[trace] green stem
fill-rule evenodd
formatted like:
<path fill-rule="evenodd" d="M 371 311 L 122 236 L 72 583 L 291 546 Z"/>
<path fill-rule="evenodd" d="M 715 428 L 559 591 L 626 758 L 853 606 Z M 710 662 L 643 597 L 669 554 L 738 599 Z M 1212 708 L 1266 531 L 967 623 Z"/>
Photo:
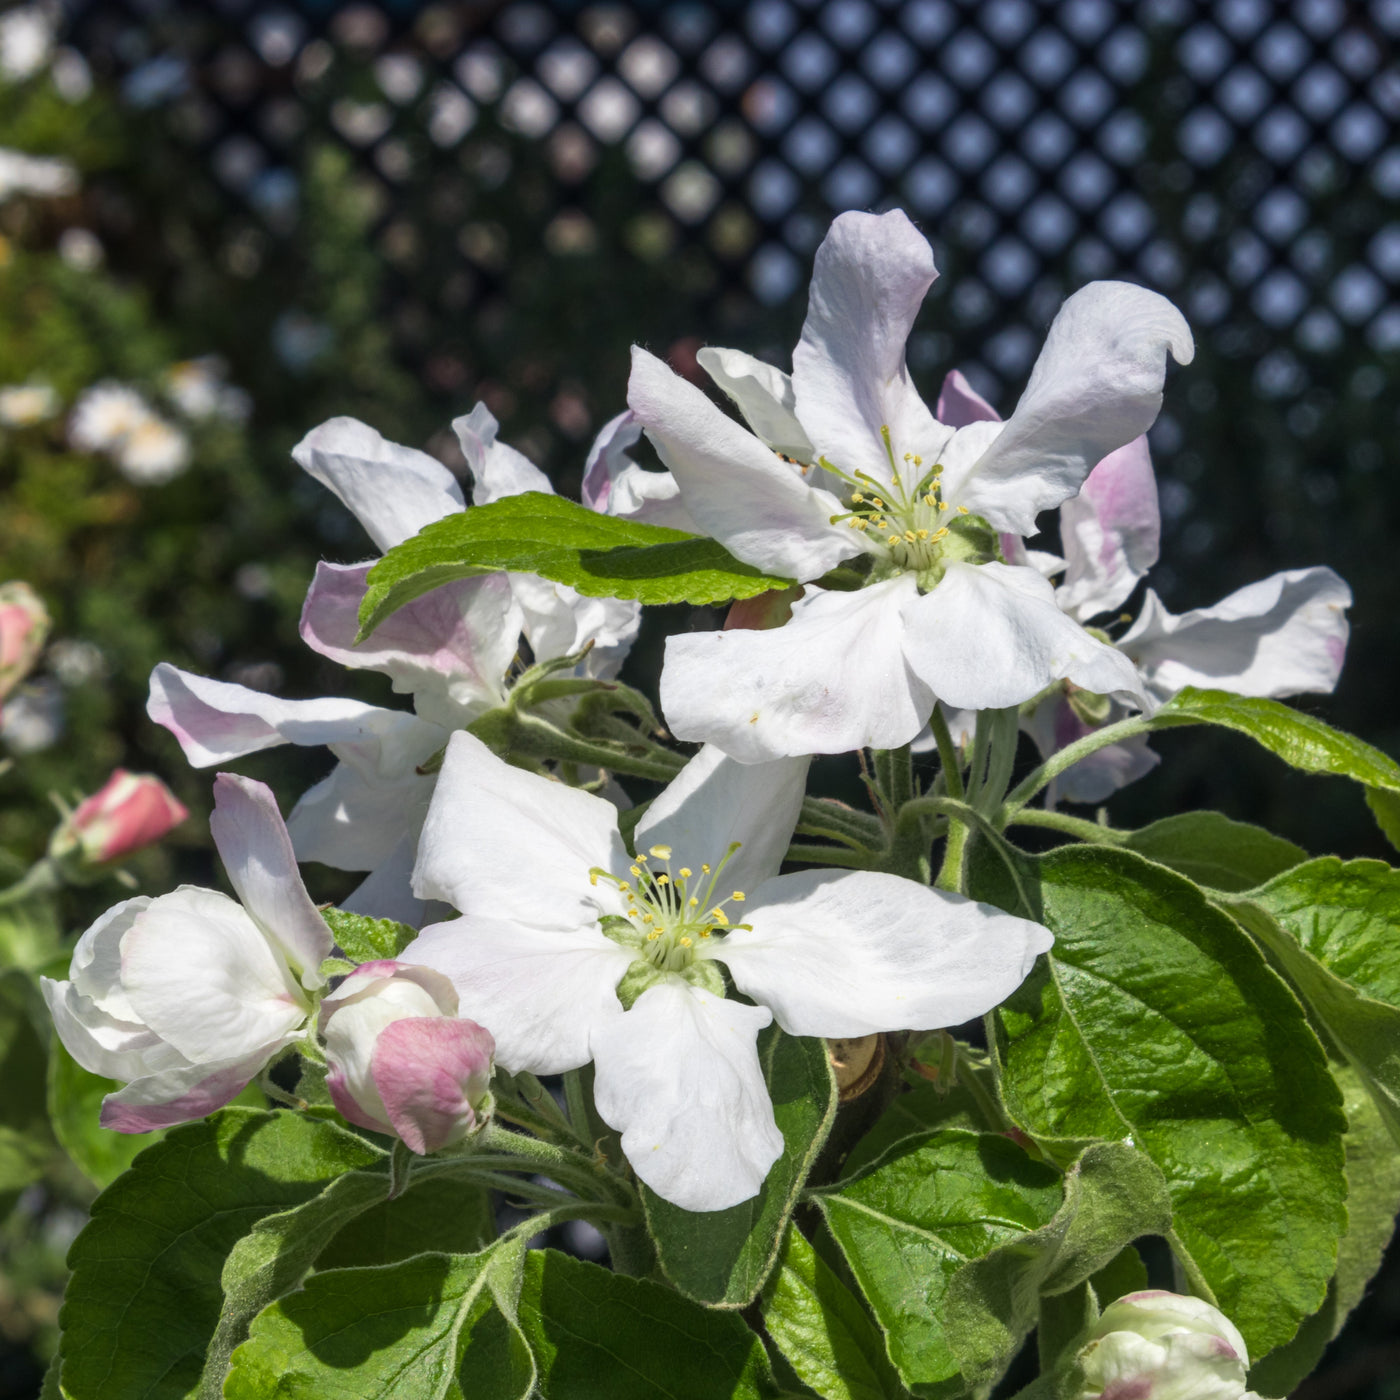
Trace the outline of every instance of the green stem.
<path fill-rule="evenodd" d="M 958 1082 L 966 1086 L 970 1095 L 974 1100 L 989 1129 L 996 1132 L 1002 1132 L 1012 1126 L 998 1100 L 988 1092 L 975 1067 L 965 1056 L 959 1046 L 958 1056 L 964 1067 L 963 1072 L 958 1075 Z"/>
<path fill-rule="evenodd" d="M 1056 777 L 1084 758 L 1104 747 L 1152 731 L 1155 726 L 1147 716 L 1137 715 L 1096 730 L 1055 753 L 1030 774 L 1008 795 L 1002 808 L 999 824 L 1004 826 L 1043 788 Z"/>
<path fill-rule="evenodd" d="M 943 775 L 949 796 L 960 800 L 965 794 L 960 760 L 945 717 L 940 706 L 935 704 L 930 720 L 930 726 L 937 746 Z"/>
<path fill-rule="evenodd" d="M 906 744 L 889 753 L 889 795 L 892 808 L 896 812 L 914 797 L 914 783 L 912 753 L 910 745 Z"/>
<path fill-rule="evenodd" d="M 1017 811 L 1009 818 L 1007 825 L 1029 826 L 1058 831 L 1089 843 L 1111 845 L 1123 845 L 1133 833 L 1123 829 L 1114 828 L 1098 822 L 1077 818 L 1054 810 L 1028 807 Z"/>
<path fill-rule="evenodd" d="M 21 903 L 33 898 L 57 892 L 64 884 L 56 862 L 46 856 L 35 863 L 16 883 L 0 892 L 0 907 Z"/>
<path fill-rule="evenodd" d="M 581 1071 L 576 1069 L 566 1072 L 563 1078 L 568 1115 L 575 1136 L 586 1143 L 592 1121 L 588 1096 Z"/>
<path fill-rule="evenodd" d="M 513 1076 L 514 1086 L 523 1101 L 531 1110 L 566 1134 L 574 1141 L 585 1147 L 589 1146 L 587 1140 L 576 1132 L 566 1113 L 560 1107 L 552 1094 L 539 1080 L 536 1076 L 528 1072 L 522 1072 Z"/>
<path fill-rule="evenodd" d="M 986 815 L 993 812 L 1004 796 L 1014 767 L 1019 738 L 1019 711 L 1016 707 L 993 711 L 987 741 L 987 773 L 985 782 L 978 793 L 975 804 L 978 810 Z"/>
<path fill-rule="evenodd" d="M 577 762 L 666 783 L 684 766 L 685 758 L 660 749 L 669 757 L 664 761 L 654 753 L 644 756 L 627 752 L 623 746 L 605 742 L 595 743 L 570 734 L 533 715 L 514 715 L 508 731 L 510 749 L 540 759 Z"/>
<path fill-rule="evenodd" d="M 859 844 L 870 844 L 880 839 L 883 829 L 878 817 L 859 811 L 833 799 L 806 797 L 803 802 L 799 817 L 799 826 L 808 826 L 842 834 L 843 838 Z"/>
<path fill-rule="evenodd" d="M 965 822 L 955 818 L 950 819 L 942 863 L 934 887 L 954 893 L 964 893 L 964 869 L 969 827 Z"/>
<path fill-rule="evenodd" d="M 568 1150 L 526 1135 L 512 1132 L 494 1123 L 489 1123 L 474 1141 L 488 1154 L 482 1165 L 504 1166 L 506 1170 L 527 1170 L 538 1171 L 583 1194 L 600 1192 L 618 1202 L 625 1203 L 630 1195 L 630 1188 L 595 1159 L 580 1152 Z M 491 1153 L 503 1159 L 499 1162 L 490 1160 Z"/>
<path fill-rule="evenodd" d="M 785 860 L 810 864 L 834 866 L 852 869 L 878 869 L 881 863 L 879 854 L 871 851 L 844 850 L 833 847 L 794 842 L 789 846 Z"/>

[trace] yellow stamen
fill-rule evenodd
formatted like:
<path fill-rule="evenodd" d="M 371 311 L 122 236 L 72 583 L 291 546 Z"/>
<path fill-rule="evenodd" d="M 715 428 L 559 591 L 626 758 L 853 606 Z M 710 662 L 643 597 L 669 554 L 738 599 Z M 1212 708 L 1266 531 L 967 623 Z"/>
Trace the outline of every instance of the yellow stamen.
<path fill-rule="evenodd" d="M 651 856 L 661 860 L 669 860 L 672 855 L 672 847 L 665 845 L 655 845 L 649 848 L 649 853 Z"/>
<path fill-rule="evenodd" d="M 745 893 L 739 890 L 734 890 L 731 896 L 731 899 L 736 902 L 744 902 L 746 898 Z"/>
<path fill-rule="evenodd" d="M 702 864 L 701 871 L 702 869 L 702 874 L 708 874 L 711 872 L 711 868 L 709 864 Z"/>
<path fill-rule="evenodd" d="M 656 941 L 659 937 L 659 933 L 653 930 L 647 934 L 648 941 Z"/>
<path fill-rule="evenodd" d="M 642 872 L 639 866 L 633 865 L 629 867 L 631 875 L 640 878 Z"/>
<path fill-rule="evenodd" d="M 721 909 L 716 908 L 711 910 L 707 917 L 711 920 L 713 924 L 726 927 L 729 921 Z"/>
<path fill-rule="evenodd" d="M 682 937 L 679 941 L 679 945 L 683 947 L 688 947 L 692 946 L 692 940 L 688 937 Z"/>
<path fill-rule="evenodd" d="M 922 465 L 922 457 L 919 455 L 913 455 L 913 463 L 916 467 Z"/>
<path fill-rule="evenodd" d="M 904 538 L 907 542 L 912 543 L 916 542 L 917 536 L 913 530 L 906 530 L 904 533 Z"/>
<path fill-rule="evenodd" d="M 895 535 L 890 535 L 887 540 L 887 543 L 892 546 L 898 545 L 901 542 L 899 537 Z"/>
<path fill-rule="evenodd" d="M 946 511 L 950 509 L 949 503 L 944 501 L 938 501 L 938 507 L 940 511 Z"/>
<path fill-rule="evenodd" d="M 958 512 L 965 515 L 970 513 L 968 508 L 965 506 L 960 504 L 957 508 Z"/>
<path fill-rule="evenodd" d="M 932 539 L 937 540 L 944 538 L 950 533 L 948 527 L 942 527 L 933 534 Z"/>
<path fill-rule="evenodd" d="M 699 901 L 697 897 L 691 896 L 687 902 L 689 907 L 693 908 L 698 907 Z"/>
<path fill-rule="evenodd" d="M 918 539 L 922 541 L 928 539 L 930 532 L 926 529 L 921 528 L 917 532 Z"/>
<path fill-rule="evenodd" d="M 661 886 L 668 885 L 670 882 L 669 876 L 664 873 L 655 878 L 657 885 Z"/>
<path fill-rule="evenodd" d="M 679 873 L 682 878 L 689 878 L 692 874 L 691 868 L 686 867 L 681 867 Z"/>

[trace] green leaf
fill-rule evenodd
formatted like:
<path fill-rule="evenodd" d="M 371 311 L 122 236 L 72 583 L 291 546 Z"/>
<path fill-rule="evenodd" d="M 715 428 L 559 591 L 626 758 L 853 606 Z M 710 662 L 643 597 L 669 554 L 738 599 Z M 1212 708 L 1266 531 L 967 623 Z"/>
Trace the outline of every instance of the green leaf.
<path fill-rule="evenodd" d="M 495 1308 L 500 1294 L 514 1310 L 513 1289 L 518 1288 L 520 1243 L 510 1241 L 473 1255 L 422 1254 L 388 1267 L 335 1270 L 314 1274 L 303 1289 L 269 1306 L 253 1322 L 248 1340 L 235 1353 L 224 1393 L 228 1400 L 432 1400 L 463 1395 L 457 1380 L 464 1356 L 481 1348 L 483 1365 L 471 1368 L 473 1400 L 524 1400 L 534 1382 L 534 1366 L 521 1337 L 512 1345 L 508 1320 Z"/>
<path fill-rule="evenodd" d="M 993 1017 L 1005 1105 L 1019 1126 L 1053 1150 L 1054 1140 L 1131 1139 L 1166 1176 L 1174 1210 L 1173 1245 L 1195 1288 L 1230 1315 L 1255 1355 L 1290 1339 L 1302 1319 L 1322 1304 L 1345 1219 L 1339 1093 L 1300 1005 L 1243 933 L 1186 880 L 1127 851 L 1065 846 L 1040 858 L 1020 858 L 1021 884 L 1057 943 Z M 974 861 L 975 896 L 1014 908 L 999 861 Z"/>
<path fill-rule="evenodd" d="M 559 496 L 529 491 L 444 517 L 389 551 L 368 575 L 368 588 L 360 608 L 361 639 L 369 634 L 390 614 L 430 590 L 454 580 L 502 570 L 535 574 L 573 587 L 586 596 L 627 598 L 646 603 L 714 603 L 793 586 L 793 580 L 769 576 L 733 557 L 718 541 L 686 532 L 603 515 Z"/>
<path fill-rule="evenodd" d="M 1328 857 L 1310 862 L 1245 895 L 1220 901 L 1276 959 L 1328 1036 L 1364 1076 L 1400 1146 L 1400 873 L 1380 861 L 1345 861 Z"/>
<path fill-rule="evenodd" d="M 1400 850 L 1400 797 L 1394 793 L 1380 788 L 1368 787 L 1366 791 L 1366 801 L 1383 833 L 1394 849 Z"/>
<path fill-rule="evenodd" d="M 1152 729 L 1207 723 L 1227 727 L 1249 736 L 1287 763 L 1302 771 L 1346 776 L 1383 791 L 1400 792 L 1400 767 L 1382 751 L 1313 717 L 1274 700 L 1241 696 L 1224 691 L 1188 687 L 1161 708 L 1150 721 Z"/>
<path fill-rule="evenodd" d="M 1053 1373 L 1087 1333 L 1099 1316 L 1098 1300 L 1090 1283 L 1082 1283 L 1067 1292 L 1041 1297 L 1036 1325 L 1037 1352 L 1042 1374 Z"/>
<path fill-rule="evenodd" d="M 21 1190 L 42 1176 L 56 1149 L 48 1117 L 45 1089 L 46 1047 L 34 1023 L 37 994 L 27 974 L 12 969 L 0 973 L 0 1190 L 4 1196 Z"/>
<path fill-rule="evenodd" d="M 897 1142 L 941 1128 L 957 1128 L 975 1132 L 984 1131 L 993 1126 L 987 1123 L 974 1096 L 962 1081 L 964 1072 L 960 1066 L 959 1081 L 950 1091 L 941 1092 L 939 1086 L 924 1079 L 908 1085 L 850 1152 L 841 1167 L 843 1177 L 852 1177 L 875 1161 Z"/>
<path fill-rule="evenodd" d="M 31 971 L 46 970 L 46 965 L 62 952 L 61 932 L 53 902 L 46 897 L 34 897 L 20 902 L 0 907 L 0 969 L 15 968 Z"/>
<path fill-rule="evenodd" d="M 48 1070 L 48 1106 L 52 1127 L 60 1144 L 83 1173 L 99 1188 L 107 1187 L 130 1166 L 137 1155 L 165 1135 L 162 1130 L 144 1134 L 124 1134 L 100 1127 L 101 1099 L 122 1087 L 122 1083 L 95 1075 L 76 1063 L 55 1035 L 50 1043 Z"/>
<path fill-rule="evenodd" d="M 886 1356 L 883 1338 L 864 1307 L 817 1254 L 794 1225 L 787 1226 L 777 1267 L 763 1290 L 763 1319 L 767 1332 L 802 1381 L 827 1400 L 893 1400 L 904 1393 Z"/>
<path fill-rule="evenodd" d="M 784 1137 L 784 1152 L 769 1173 L 757 1197 L 721 1212 L 693 1213 L 668 1203 L 644 1186 L 642 1191 L 647 1219 L 665 1276 L 684 1294 L 712 1306 L 742 1308 L 755 1297 L 774 1264 L 782 1235 L 809 1171 L 834 1121 L 837 1103 L 836 1086 L 823 1040 L 791 1037 L 773 1026 L 761 1033 L 758 1050 L 774 1108 L 775 1120 Z"/>
<path fill-rule="evenodd" d="M 335 939 L 336 944 L 352 962 L 359 963 L 396 958 L 417 935 L 417 931 L 406 925 L 390 919 L 377 919 L 335 908 L 321 911 Z"/>
<path fill-rule="evenodd" d="M 1130 1245 L 1106 1265 L 1095 1273 L 1090 1280 L 1100 1311 L 1112 1302 L 1130 1293 L 1147 1289 L 1149 1285 L 1149 1276 L 1145 1265 L 1137 1249 Z"/>
<path fill-rule="evenodd" d="M 329 1123 L 282 1112 L 225 1109 L 208 1119 L 175 1129 L 143 1153 L 94 1203 L 91 1219 L 68 1255 L 72 1274 L 61 1315 L 64 1390 L 72 1400 L 111 1400 L 111 1396 L 139 1395 L 148 1400 L 180 1400 L 195 1393 L 223 1303 L 220 1271 L 237 1242 L 264 1217 L 307 1201 L 343 1172 L 366 1168 L 383 1159 L 383 1154 L 359 1137 Z"/>
<path fill-rule="evenodd" d="M 343 1229 L 317 1258 L 317 1269 L 354 1267 L 397 1263 L 416 1254 L 428 1252 L 475 1253 L 490 1244 L 496 1236 L 494 1209 L 489 1190 L 450 1176 L 414 1173 L 407 1191 L 397 1197 L 372 1206 Z"/>
<path fill-rule="evenodd" d="M 1131 833 L 1123 847 L 1168 867 L 1199 884 L 1231 893 L 1252 888 L 1307 860 L 1309 855 L 1300 847 L 1257 826 L 1231 820 L 1218 812 L 1198 811 L 1171 816 Z"/>
<path fill-rule="evenodd" d="M 547 1400 L 739 1400 L 761 1400 L 776 1389 L 762 1343 L 735 1312 L 708 1310 L 657 1284 L 631 1278 L 552 1251 L 533 1251 L 527 1256 L 520 1302 L 520 1319 L 539 1366 L 541 1395 Z"/>
<path fill-rule="evenodd" d="M 948 1289 L 943 1311 L 947 1334 L 965 1380 L 976 1388 L 991 1384 L 1002 1374 L 1037 1321 L 1041 1295 L 1062 1294 L 1077 1288 L 1110 1263 L 1130 1240 L 1145 1234 L 1166 1234 L 1172 1226 L 1172 1207 L 1163 1175 L 1148 1157 L 1123 1141 L 1091 1144 L 1065 1174 L 1063 1203 L 1051 1221 L 1037 1230 L 1004 1243 L 958 1271 Z"/>
<path fill-rule="evenodd" d="M 1061 1173 L 1033 1159 L 1011 1140 L 1001 1135 L 944 1130 L 897 1143 L 860 1176 L 813 1195 L 887 1338 L 888 1353 L 906 1385 L 927 1385 L 952 1379 L 960 1373 L 959 1357 L 945 1324 L 944 1297 L 958 1269 L 1008 1241 L 1021 1238 L 1049 1223 L 1062 1203 Z"/>

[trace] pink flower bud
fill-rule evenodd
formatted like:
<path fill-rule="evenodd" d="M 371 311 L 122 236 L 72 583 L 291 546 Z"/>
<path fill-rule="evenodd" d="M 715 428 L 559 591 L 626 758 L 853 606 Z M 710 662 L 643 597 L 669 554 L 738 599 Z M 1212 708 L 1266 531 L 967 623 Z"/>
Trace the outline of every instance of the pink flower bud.
<path fill-rule="evenodd" d="M 319 1021 L 329 1068 L 327 1086 L 337 1109 L 346 1119 L 370 1130 L 398 1135 L 412 1151 L 423 1156 L 460 1140 L 483 1126 L 490 1111 L 489 1087 L 495 1044 L 491 1034 L 477 1023 L 457 1017 L 457 994 L 448 978 L 425 967 L 384 960 L 360 965 L 321 1006 Z"/>
<path fill-rule="evenodd" d="M 50 619 L 42 601 L 26 583 L 16 581 L 0 585 L 0 701 L 31 671 L 44 645 L 50 628 Z"/>
<path fill-rule="evenodd" d="M 86 862 L 100 864 L 118 860 L 158 841 L 190 814 L 158 778 L 117 769 L 99 791 L 85 799 L 73 813 L 55 839 L 56 854 L 77 848 Z"/>

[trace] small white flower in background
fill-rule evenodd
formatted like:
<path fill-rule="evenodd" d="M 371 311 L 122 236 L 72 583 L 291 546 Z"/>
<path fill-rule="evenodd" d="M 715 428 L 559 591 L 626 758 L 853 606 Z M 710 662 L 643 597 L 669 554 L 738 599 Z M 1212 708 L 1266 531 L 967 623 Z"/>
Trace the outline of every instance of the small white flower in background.
<path fill-rule="evenodd" d="M 916 393 L 904 363 L 904 345 L 921 301 L 936 275 L 930 246 L 901 212 L 849 213 L 837 217 L 816 255 L 808 310 L 791 377 L 736 350 L 702 350 L 699 362 L 740 408 L 749 432 L 650 354 L 635 347 L 628 401 L 679 484 L 681 500 L 699 526 L 755 567 L 809 585 L 787 624 L 766 632 L 694 633 L 668 638 L 660 695 L 670 729 L 680 738 L 715 742 L 743 761 L 905 744 L 919 734 L 937 698 L 958 708 L 1001 708 L 1023 703 L 1058 678 L 1148 705 L 1129 662 L 1056 608 L 1051 586 L 1035 568 L 999 560 L 996 532 L 1031 533 L 1037 514 L 1073 497 L 1096 462 L 1146 429 L 1160 408 L 1167 355 L 1186 363 L 1194 353 L 1189 329 L 1172 303 L 1135 285 L 1100 281 L 1078 291 L 1059 310 L 1014 416 L 1006 424 L 978 422 L 959 429 L 936 419 Z M 862 556 L 870 571 L 856 591 L 831 591 L 811 586 L 831 569 Z"/>
<path fill-rule="evenodd" d="M 173 365 L 165 375 L 165 389 L 169 398 L 186 417 L 199 420 L 217 417 L 236 422 L 245 422 L 251 410 L 251 400 L 245 391 L 227 382 L 227 363 L 219 355 L 205 355 Z"/>
<path fill-rule="evenodd" d="M 1203 1300 L 1162 1291 L 1141 1291 L 1116 1300 L 1105 1310 L 1077 1359 L 1084 1381 L 1074 1400 L 1258 1400 L 1245 1386 L 1250 1359 L 1243 1338 L 1225 1315 Z"/>
<path fill-rule="evenodd" d="M 76 853 L 85 863 L 102 864 L 118 861 L 160 840 L 190 815 L 161 780 L 149 774 L 132 774 L 118 767 L 99 791 L 86 798 L 61 824 L 50 843 L 50 853 L 58 858 Z"/>
<path fill-rule="evenodd" d="M 54 9 L 49 5 L 29 4 L 15 7 L 0 15 L 0 76 L 10 82 L 21 82 L 43 69 L 52 54 L 56 27 Z"/>
<path fill-rule="evenodd" d="M 62 688 L 49 677 L 41 677 L 28 683 L 6 700 L 0 714 L 0 737 L 12 752 L 23 755 L 40 752 L 52 747 L 63 734 L 65 715 L 65 705 Z"/>
<path fill-rule="evenodd" d="M 1306 693 L 1330 693 L 1340 678 L 1349 632 L 1345 611 L 1353 603 L 1350 588 L 1331 568 L 1318 567 L 1280 572 L 1236 591 L 1214 606 L 1173 616 L 1149 587 L 1135 622 L 1112 643 L 1135 666 L 1146 694 L 1163 703 L 1188 686 L 1222 689 L 1241 695 L 1276 699 Z M 1160 538 L 1158 492 L 1146 438 L 1141 436 L 1096 464 L 1078 495 L 1060 506 L 1063 559 L 1026 549 L 1018 535 L 1002 538 L 1005 556 L 1025 561 L 1049 577 L 1063 574 L 1054 599 L 1066 614 L 1086 627 L 1122 606 L 1158 558 Z M 1044 757 L 1130 711 L 1120 702 L 1063 682 L 1043 697 L 1023 723 Z M 1158 761 L 1143 735 L 1102 749 L 1056 778 L 1049 799 L 1096 803 L 1152 769 Z M 996 413 L 955 370 L 947 377 L 939 403 L 939 417 L 959 424 L 996 420 Z M 953 730 L 970 734 L 972 715 L 949 716 Z"/>
<path fill-rule="evenodd" d="M 78 1063 L 97 1075 L 130 1082 L 103 1101 L 102 1125 L 123 1132 L 143 1132 L 205 1116 L 235 1097 L 277 1052 L 304 1033 L 313 1006 L 308 992 L 325 984 L 318 968 L 334 946 L 330 932 L 305 890 L 275 799 L 264 784 L 222 773 L 216 778 L 211 833 L 240 901 L 211 890 L 185 886 L 165 896 L 131 898 L 108 911 L 82 935 L 74 951 L 69 981 L 40 980 L 60 1040 Z"/>
<path fill-rule="evenodd" d="M 329 1070 L 326 1084 L 336 1107 L 346 1119 L 370 1130 L 398 1135 L 413 1151 L 423 1156 L 459 1141 L 483 1126 L 489 1111 L 494 1039 L 478 1023 L 457 1017 L 458 997 L 449 979 L 429 968 L 387 960 L 360 964 L 321 1005 L 319 1019 Z"/>
<path fill-rule="evenodd" d="M 86 639 L 60 638 L 50 645 L 46 659 L 47 668 L 66 686 L 75 688 L 105 677 L 108 673 L 107 658 L 100 647 Z"/>
<path fill-rule="evenodd" d="M 69 227 L 58 238 L 57 250 L 64 263 L 79 272 L 90 272 L 100 266 L 105 258 L 105 251 L 101 242 L 90 230 L 79 227 Z"/>
<path fill-rule="evenodd" d="M 13 196 L 26 194 L 55 197 L 74 193 L 78 187 L 78 175 L 75 167 L 69 162 L 60 158 L 34 156 L 6 148 L 0 148 L 0 203 Z"/>
<path fill-rule="evenodd" d="M 51 628 L 51 619 L 42 600 L 26 582 L 15 580 L 0 585 L 0 702 L 31 672 L 43 649 Z"/>
<path fill-rule="evenodd" d="M 185 434 L 154 412 L 137 390 L 113 381 L 105 381 L 83 392 L 76 403 L 69 418 L 69 441 L 76 449 L 110 454 L 125 477 L 139 485 L 160 485 L 172 479 L 189 467 L 191 446 Z"/>
<path fill-rule="evenodd" d="M 115 461 L 122 474 L 135 485 L 151 486 L 164 484 L 184 472 L 190 464 L 191 453 L 189 440 L 183 432 L 165 420 L 152 414 L 147 420 L 137 426 L 115 449 Z"/>
<path fill-rule="evenodd" d="M 24 385 L 13 385 L 0 388 L 0 425 L 8 427 L 27 427 L 46 421 L 56 415 L 61 407 L 61 400 L 52 386 L 41 381 L 34 381 Z"/>
<path fill-rule="evenodd" d="M 757 1055 L 756 1036 L 773 1020 L 793 1035 L 831 1037 L 953 1026 L 998 1004 L 1018 986 L 1052 936 L 1039 925 L 890 874 L 820 870 L 778 875 L 800 809 L 809 761 L 806 757 L 745 766 L 706 746 L 652 803 L 636 830 L 638 857 L 629 856 L 618 831 L 616 809 L 602 799 L 506 764 L 469 732 L 452 736 L 420 844 L 414 884 L 419 896 L 451 903 L 463 916 L 425 929 L 400 957 L 445 972 L 457 988 L 462 1010 L 495 1036 L 498 1062 L 512 1072 L 557 1073 L 595 1061 L 598 1113 L 622 1134 L 622 1147 L 638 1176 L 664 1198 L 690 1210 L 719 1210 L 755 1195 L 783 1147 Z M 756 1006 L 727 998 L 720 964 Z"/>

